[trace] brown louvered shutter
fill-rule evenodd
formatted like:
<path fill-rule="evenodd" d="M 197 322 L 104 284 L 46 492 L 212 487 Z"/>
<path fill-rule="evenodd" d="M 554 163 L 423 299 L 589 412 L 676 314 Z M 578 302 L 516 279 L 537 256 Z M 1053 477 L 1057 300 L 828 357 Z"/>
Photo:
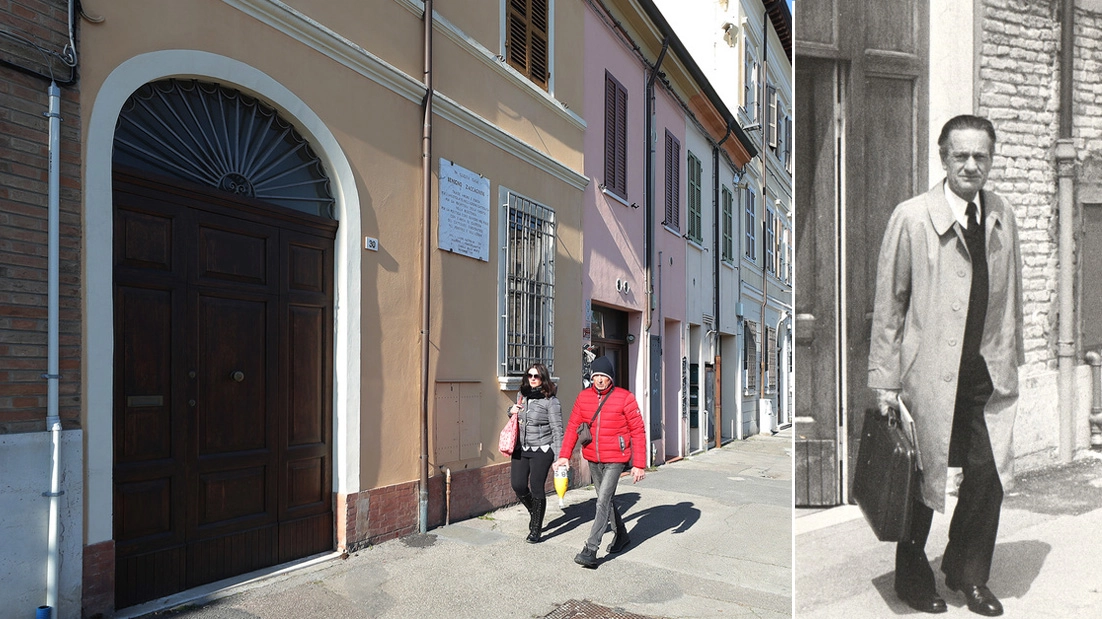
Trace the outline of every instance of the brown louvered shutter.
<path fill-rule="evenodd" d="M 679 230 L 679 157 L 680 145 L 678 140 L 667 130 L 665 134 L 665 170 L 666 176 L 665 199 L 665 219 L 663 223 L 675 230 Z"/>
<path fill-rule="evenodd" d="M 606 71 L 605 106 L 605 140 L 604 183 L 607 188 L 622 197 L 627 199 L 626 182 L 627 135 L 627 90 Z"/>
<path fill-rule="evenodd" d="M 506 56 L 508 63 L 544 89 L 548 87 L 549 75 L 548 0 L 509 0 L 508 6 L 506 42 Z"/>

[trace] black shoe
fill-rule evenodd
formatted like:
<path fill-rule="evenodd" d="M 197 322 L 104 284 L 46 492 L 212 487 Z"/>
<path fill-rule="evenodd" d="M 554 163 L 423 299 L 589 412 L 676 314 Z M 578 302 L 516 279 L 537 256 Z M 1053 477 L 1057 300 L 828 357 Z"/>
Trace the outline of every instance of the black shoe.
<path fill-rule="evenodd" d="M 574 557 L 574 561 L 580 565 L 587 568 L 594 569 L 598 567 L 598 561 L 596 557 L 596 550 L 590 550 L 586 547 L 583 547 L 582 551 Z"/>
<path fill-rule="evenodd" d="M 935 614 L 946 612 L 947 608 L 945 600 L 938 595 L 936 591 L 918 592 L 904 592 L 897 589 L 896 592 L 900 600 L 904 602 L 913 609 L 922 612 Z"/>
<path fill-rule="evenodd" d="M 951 590 L 961 592 L 964 596 L 970 611 L 985 616 L 999 616 L 1003 614 L 1003 607 L 995 595 L 984 585 L 967 585 L 956 582 L 947 578 L 946 585 Z"/>
<path fill-rule="evenodd" d="M 627 547 L 630 543 L 630 539 L 626 528 L 624 528 L 616 531 L 613 539 L 606 548 L 606 551 L 611 554 L 618 553 Z"/>

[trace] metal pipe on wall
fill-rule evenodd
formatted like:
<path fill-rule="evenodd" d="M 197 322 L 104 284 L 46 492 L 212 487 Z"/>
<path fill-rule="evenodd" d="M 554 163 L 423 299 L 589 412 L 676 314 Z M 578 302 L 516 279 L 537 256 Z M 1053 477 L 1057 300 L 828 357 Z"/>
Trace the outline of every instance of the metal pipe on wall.
<path fill-rule="evenodd" d="M 60 486 L 61 454 L 60 436 L 62 428 L 59 413 L 59 225 L 60 105 L 60 89 L 54 81 L 48 87 L 49 106 L 47 114 L 49 127 L 48 182 L 48 349 L 47 372 L 43 377 L 48 381 L 46 426 L 51 438 L 51 451 L 50 470 L 51 484 L 49 492 L 44 494 L 49 500 L 48 545 L 45 606 L 51 609 L 57 609 L 59 585 L 60 557 L 59 539 L 60 499 L 63 493 Z"/>
<path fill-rule="evenodd" d="M 1075 267 L 1074 262 L 1074 204 L 1076 151 L 1072 137 L 1073 115 L 1074 14 L 1075 0 L 1063 0 L 1061 20 L 1060 82 L 1059 135 L 1056 146 L 1056 156 L 1058 183 L 1059 266 L 1058 285 L 1058 337 L 1057 346 L 1058 368 L 1058 408 L 1060 417 L 1059 444 L 1059 459 L 1065 463 L 1070 462 L 1074 456 L 1076 391 L 1075 387 L 1074 290 Z"/>
<path fill-rule="evenodd" d="M 424 85 L 425 89 L 422 140 L 422 199 L 421 330 L 421 352 L 420 454 L 419 471 L 419 533 L 426 533 L 428 526 L 428 420 L 429 378 L 430 281 L 431 269 L 431 154 L 433 85 L 432 76 L 432 50 L 433 0 L 424 0 Z"/>

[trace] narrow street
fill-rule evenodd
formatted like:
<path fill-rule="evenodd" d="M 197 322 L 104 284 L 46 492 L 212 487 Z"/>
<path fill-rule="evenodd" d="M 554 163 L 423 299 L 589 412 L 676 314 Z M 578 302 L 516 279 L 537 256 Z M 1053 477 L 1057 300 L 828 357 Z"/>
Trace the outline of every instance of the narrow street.
<path fill-rule="evenodd" d="M 137 607 L 123 617 L 190 619 L 411 618 L 627 618 L 790 617 L 792 607 L 791 432 L 791 428 L 773 436 L 758 436 L 657 468 L 636 486 L 622 478 L 617 497 L 633 542 L 625 551 L 609 559 L 602 548 L 597 555 L 602 561 L 597 570 L 587 570 L 572 562 L 588 532 L 594 509 L 593 487 L 568 491 L 563 510 L 554 496 L 549 499 L 545 538 L 540 544 L 525 544 L 527 514 L 519 504 L 418 535 L 370 547 L 343 559 L 329 559 L 283 575 L 258 578 L 187 602 L 181 597 L 170 610 Z"/>

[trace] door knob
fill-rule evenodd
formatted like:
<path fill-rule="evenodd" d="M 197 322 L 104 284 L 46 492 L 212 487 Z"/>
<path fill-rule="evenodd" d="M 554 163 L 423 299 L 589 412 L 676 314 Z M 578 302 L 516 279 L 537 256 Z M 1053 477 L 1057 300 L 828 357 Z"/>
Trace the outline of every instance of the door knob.
<path fill-rule="evenodd" d="M 244 373 L 241 370 L 235 371 L 231 374 L 231 377 L 234 381 L 239 383 L 243 381 L 245 377 Z"/>

